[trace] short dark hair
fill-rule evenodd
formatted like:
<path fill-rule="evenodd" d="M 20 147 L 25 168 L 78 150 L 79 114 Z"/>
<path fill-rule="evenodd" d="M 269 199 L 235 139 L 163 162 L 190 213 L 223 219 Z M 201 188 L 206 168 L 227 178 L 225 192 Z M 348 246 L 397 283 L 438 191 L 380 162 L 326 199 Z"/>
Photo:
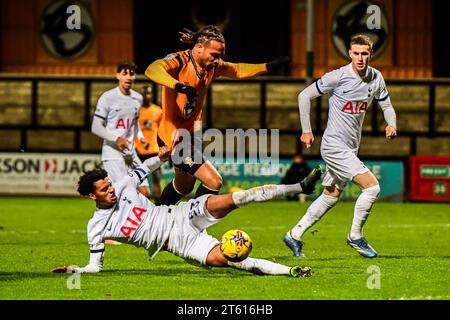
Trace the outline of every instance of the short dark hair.
<path fill-rule="evenodd" d="M 126 60 L 121 62 L 120 62 L 117 67 L 117 73 L 119 73 L 123 70 L 129 70 L 135 72 L 136 72 L 137 68 L 137 66 L 134 62 Z"/>
<path fill-rule="evenodd" d="M 90 195 L 88 194 L 94 193 L 95 189 L 94 187 L 94 183 L 107 177 L 107 173 L 104 169 L 100 168 L 97 168 L 86 172 L 81 176 L 80 177 L 78 183 L 78 188 L 77 190 L 80 195 L 85 196 Z"/>

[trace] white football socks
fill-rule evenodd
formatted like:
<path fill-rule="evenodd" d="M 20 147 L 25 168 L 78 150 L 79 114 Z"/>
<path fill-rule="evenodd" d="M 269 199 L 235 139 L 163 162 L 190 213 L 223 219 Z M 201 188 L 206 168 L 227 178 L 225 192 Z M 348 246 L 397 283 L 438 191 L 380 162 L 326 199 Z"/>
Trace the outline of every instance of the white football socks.
<path fill-rule="evenodd" d="M 295 227 L 291 231 L 291 237 L 297 240 L 301 240 L 301 238 L 306 231 L 313 225 L 320 220 L 322 216 L 336 204 L 338 200 L 338 198 L 322 193 L 308 208 L 305 214 L 299 221 Z"/>
<path fill-rule="evenodd" d="M 240 262 L 234 262 L 228 261 L 228 265 L 235 268 L 244 270 L 248 271 L 252 273 L 263 275 L 290 275 L 290 267 L 269 261 L 264 259 L 260 259 L 248 257 L 244 260 Z"/>
<path fill-rule="evenodd" d="M 262 202 L 266 201 L 292 193 L 298 193 L 303 192 L 299 182 L 298 184 L 280 185 L 265 185 L 258 187 L 253 188 L 246 190 L 239 191 L 232 193 L 233 201 L 238 208 L 252 202 Z"/>
<path fill-rule="evenodd" d="M 350 238 L 354 240 L 359 239 L 363 237 L 362 230 L 365 223 L 370 213 L 373 204 L 376 200 L 380 192 L 380 185 L 376 185 L 362 190 L 359 196 L 356 201 L 354 211 L 354 215 L 351 229 L 350 234 Z"/>

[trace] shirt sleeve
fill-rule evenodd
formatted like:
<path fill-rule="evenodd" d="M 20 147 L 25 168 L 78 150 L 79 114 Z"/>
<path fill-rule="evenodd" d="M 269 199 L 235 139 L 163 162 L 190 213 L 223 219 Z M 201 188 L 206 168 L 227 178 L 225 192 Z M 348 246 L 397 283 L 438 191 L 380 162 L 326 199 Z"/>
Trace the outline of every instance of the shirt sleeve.
<path fill-rule="evenodd" d="M 102 94 L 99 99 L 97 103 L 96 109 L 94 115 L 106 121 L 109 111 L 109 104 L 105 94 Z"/>
<path fill-rule="evenodd" d="M 138 187 L 139 185 L 145 181 L 149 173 L 151 173 L 145 165 L 145 161 L 143 165 L 138 167 L 129 172 L 126 176 L 121 179 L 118 183 L 126 185 L 130 185 L 134 187 Z M 116 189 L 118 189 L 117 187 L 116 185 Z M 148 159 L 149 160 L 153 158 Z"/>
<path fill-rule="evenodd" d="M 215 74 L 215 77 L 219 77 L 222 76 L 234 79 L 245 79 L 262 74 L 267 72 L 266 63 L 260 64 L 256 64 L 236 63 L 226 62 L 220 59 L 220 61 Z"/>
<path fill-rule="evenodd" d="M 374 93 L 375 101 L 379 102 L 388 99 L 389 95 L 385 82 L 385 81 L 381 73 L 377 73 L 380 78 L 379 83 L 379 87 L 377 91 Z"/>
<path fill-rule="evenodd" d="M 300 92 L 298 96 L 298 102 L 300 118 L 300 121 L 302 129 L 302 133 L 307 133 L 312 131 L 310 120 L 311 99 L 312 100 L 322 95 L 318 91 L 316 84 L 313 83 Z"/>
<path fill-rule="evenodd" d="M 94 215 L 94 216 L 89 222 L 87 228 L 88 241 L 90 250 L 90 256 L 89 263 L 84 267 L 80 268 L 78 267 L 73 270 L 78 273 L 85 273 L 100 272 L 103 267 L 103 261 L 105 249 L 104 241 L 102 236 L 103 226 L 104 228 L 103 221 Z"/>
<path fill-rule="evenodd" d="M 108 130 L 105 126 L 105 120 L 95 115 L 94 116 L 91 127 L 91 132 L 98 136 L 99 137 L 112 142 L 116 142 L 117 137 L 120 136 Z"/>
<path fill-rule="evenodd" d="M 177 70 L 180 66 L 180 62 L 177 58 L 177 54 L 171 54 L 162 59 L 158 59 L 148 66 L 144 74 L 151 80 L 161 85 L 174 89 L 176 84 L 178 83 L 178 80 L 174 78 Z"/>
<path fill-rule="evenodd" d="M 321 95 L 326 94 L 334 90 L 338 85 L 340 78 L 340 71 L 341 70 L 337 69 L 323 75 L 322 77 L 315 82 L 315 85 L 317 90 Z"/>
<path fill-rule="evenodd" d="M 140 109 L 139 107 L 137 114 L 137 115 L 134 120 L 134 133 L 138 140 L 145 138 L 145 137 L 142 131 L 142 127 L 141 129 L 140 124 L 139 117 Z M 137 142 L 140 143 L 140 142 L 141 141 Z"/>

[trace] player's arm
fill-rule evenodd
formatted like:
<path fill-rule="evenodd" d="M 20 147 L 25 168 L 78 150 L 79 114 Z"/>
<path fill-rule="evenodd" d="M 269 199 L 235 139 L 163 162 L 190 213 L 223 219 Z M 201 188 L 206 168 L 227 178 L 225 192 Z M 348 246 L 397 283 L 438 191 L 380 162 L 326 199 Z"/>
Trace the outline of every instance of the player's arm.
<path fill-rule="evenodd" d="M 311 147 L 314 140 L 314 137 L 311 126 L 310 119 L 311 101 L 316 98 L 322 95 L 331 91 L 338 85 L 340 77 L 339 70 L 335 70 L 325 74 L 319 79 L 300 92 L 298 96 L 298 100 L 300 120 L 302 131 L 301 141 L 307 148 Z"/>
<path fill-rule="evenodd" d="M 375 101 L 377 101 L 381 108 L 383 112 L 384 118 L 387 124 L 385 130 L 387 139 L 392 139 L 397 136 L 396 127 L 396 114 L 391 102 L 385 83 L 382 77 L 380 85 L 381 89 L 379 93 L 375 97 Z"/>
<path fill-rule="evenodd" d="M 216 77 L 222 76 L 226 77 L 239 80 L 240 79 L 245 79 L 259 75 L 267 72 L 266 64 L 254 64 L 240 63 L 236 63 L 221 61 L 218 67 L 217 66 Z"/>
<path fill-rule="evenodd" d="M 172 150 L 166 146 L 159 148 L 158 155 L 150 158 L 144 161 L 142 166 L 140 166 L 130 172 L 127 176 L 119 181 L 126 184 L 131 184 L 137 187 L 147 179 L 147 176 L 156 170 L 161 166 L 163 162 L 169 160 L 170 156 Z"/>
<path fill-rule="evenodd" d="M 176 92 L 185 94 L 190 102 L 197 96 L 197 92 L 195 88 L 187 84 L 180 82 L 171 75 L 178 72 L 177 71 L 181 66 L 181 58 L 177 55 L 170 55 L 163 59 L 156 60 L 156 61 L 149 65 L 145 72 L 145 74 L 148 78 L 157 83 L 165 86 L 175 90 Z"/>
<path fill-rule="evenodd" d="M 171 72 L 175 71 L 179 67 L 179 63 L 177 61 L 173 61 L 173 59 L 158 59 L 149 65 L 145 71 L 145 75 L 151 80 L 161 85 L 174 89 L 176 85 L 179 81 L 172 76 Z"/>
<path fill-rule="evenodd" d="M 119 150 L 123 150 L 128 148 L 128 143 L 127 139 L 123 137 L 118 134 L 111 131 L 106 128 L 106 120 L 108 115 L 109 109 L 109 105 L 104 95 L 102 95 L 99 100 L 97 104 L 96 110 L 94 115 L 91 127 L 91 132 L 107 141 L 112 142 L 116 144 Z"/>
<path fill-rule="evenodd" d="M 99 98 L 93 118 L 91 126 L 91 132 L 100 137 L 108 141 L 115 142 L 119 135 L 112 132 L 106 128 L 106 121 L 109 111 L 109 105 L 106 97 L 103 95 Z"/>
<path fill-rule="evenodd" d="M 119 136 L 119 135 L 116 134 L 108 130 L 105 125 L 105 119 L 100 117 L 96 115 L 94 115 L 92 123 L 91 128 L 92 133 L 108 141 L 115 142 Z"/>
<path fill-rule="evenodd" d="M 259 75 L 268 72 L 274 71 L 282 66 L 290 63 L 290 58 L 287 56 L 282 56 L 268 63 L 255 64 L 226 62 L 221 60 L 218 67 L 216 77 L 221 76 L 228 77 L 234 79 L 245 79 Z"/>
<path fill-rule="evenodd" d="M 105 245 L 102 236 L 103 225 L 102 221 L 97 220 L 94 216 L 89 222 L 87 227 L 88 239 L 90 250 L 90 256 L 89 263 L 83 267 L 79 267 L 74 265 L 62 266 L 54 268 L 51 271 L 55 273 L 94 273 L 102 271 L 103 267 L 103 262 L 105 250 Z"/>
<path fill-rule="evenodd" d="M 314 136 L 312 131 L 310 119 L 311 101 L 321 95 L 317 88 L 316 83 L 313 83 L 300 92 L 298 96 L 298 103 L 299 107 L 300 121 L 302 129 L 302 134 L 300 140 L 307 148 L 311 147 L 314 140 Z"/>
<path fill-rule="evenodd" d="M 138 116 L 135 117 L 134 122 L 134 134 L 142 145 L 143 145 L 145 149 L 148 149 L 149 145 L 149 143 L 146 139 L 140 126 L 139 119 L 139 114 L 138 112 Z"/>

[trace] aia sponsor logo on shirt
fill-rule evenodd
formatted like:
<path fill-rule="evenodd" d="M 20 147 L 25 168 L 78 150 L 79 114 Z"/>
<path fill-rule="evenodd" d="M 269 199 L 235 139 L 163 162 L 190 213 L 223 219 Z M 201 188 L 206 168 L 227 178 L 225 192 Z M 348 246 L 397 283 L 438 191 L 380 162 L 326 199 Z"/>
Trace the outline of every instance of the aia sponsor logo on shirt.
<path fill-rule="evenodd" d="M 341 110 L 343 112 L 353 114 L 359 114 L 364 112 L 367 110 L 368 106 L 367 102 L 363 102 L 357 101 L 356 102 L 348 101 L 343 107 Z"/>
<path fill-rule="evenodd" d="M 142 221 L 143 220 L 142 216 L 147 210 L 143 208 L 137 207 L 133 207 L 132 212 L 134 216 L 135 217 L 128 217 L 127 220 L 127 224 L 123 225 L 120 230 L 123 235 L 129 240 L 131 239 L 132 235 Z"/>
<path fill-rule="evenodd" d="M 116 129 L 124 129 L 129 130 L 131 128 L 132 124 L 132 120 L 128 119 L 124 119 L 120 118 L 117 123 L 116 125 Z"/>

